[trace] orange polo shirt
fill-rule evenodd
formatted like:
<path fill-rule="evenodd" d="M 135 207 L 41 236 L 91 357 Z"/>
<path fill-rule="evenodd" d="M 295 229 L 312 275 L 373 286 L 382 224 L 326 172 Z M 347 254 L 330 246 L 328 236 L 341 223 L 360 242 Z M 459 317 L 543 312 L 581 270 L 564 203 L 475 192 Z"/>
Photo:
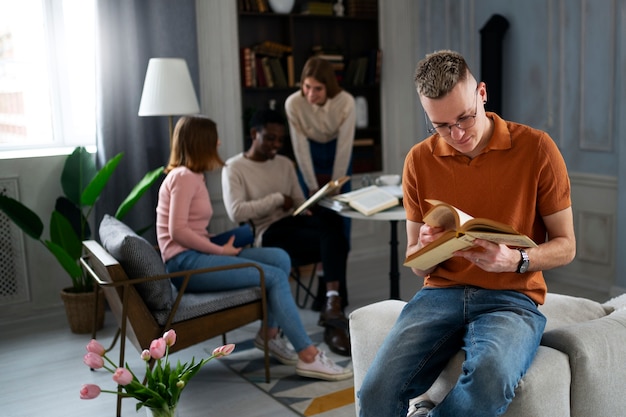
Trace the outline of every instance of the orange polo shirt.
<path fill-rule="evenodd" d="M 569 178 L 564 160 L 556 145 L 547 133 L 527 126 L 504 120 L 494 113 L 486 113 L 494 122 L 493 136 L 485 149 L 473 159 L 463 155 L 450 146 L 436 134 L 413 146 L 406 157 L 403 173 L 404 206 L 409 220 L 421 223 L 424 215 L 431 206 L 425 199 L 437 199 L 453 205 L 474 217 L 490 218 L 510 225 L 520 232 L 530 236 L 538 245 L 546 241 L 546 228 L 541 216 L 553 214 L 571 206 Z M 463 258 L 454 257 L 439 265 L 425 280 L 425 286 L 442 287 L 469 285 L 489 289 L 521 291 L 540 305 L 544 302 L 547 288 L 542 272 L 514 273 L 498 273 L 486 272 Z"/>

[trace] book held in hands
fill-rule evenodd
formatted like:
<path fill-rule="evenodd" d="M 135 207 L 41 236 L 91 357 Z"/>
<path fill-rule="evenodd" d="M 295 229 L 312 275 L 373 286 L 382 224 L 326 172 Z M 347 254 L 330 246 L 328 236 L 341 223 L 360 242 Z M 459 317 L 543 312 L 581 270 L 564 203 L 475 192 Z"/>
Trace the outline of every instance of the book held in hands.
<path fill-rule="evenodd" d="M 314 194 L 310 197 L 292 213 L 294 217 L 304 212 L 325 197 L 340 189 L 350 178 L 349 176 L 345 176 L 338 179 L 330 181 L 321 188 Z"/>
<path fill-rule="evenodd" d="M 536 247 L 537 245 L 531 238 L 519 232 L 509 225 L 494 220 L 483 218 L 476 218 L 449 204 L 437 200 L 425 199 L 434 206 L 424 215 L 423 222 L 433 227 L 441 227 L 446 230 L 439 238 L 406 257 L 404 265 L 422 270 L 426 270 L 452 257 L 455 251 L 462 250 L 473 246 L 473 241 L 478 238 L 513 247 Z"/>

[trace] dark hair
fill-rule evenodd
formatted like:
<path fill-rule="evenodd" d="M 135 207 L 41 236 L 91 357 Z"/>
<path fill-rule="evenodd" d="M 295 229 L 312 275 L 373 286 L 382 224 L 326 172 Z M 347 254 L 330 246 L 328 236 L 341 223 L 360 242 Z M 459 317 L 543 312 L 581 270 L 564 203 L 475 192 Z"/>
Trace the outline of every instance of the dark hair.
<path fill-rule="evenodd" d="M 272 123 L 278 124 L 285 125 L 285 120 L 283 116 L 275 110 L 267 109 L 263 109 L 255 112 L 250 120 L 250 128 L 254 128 L 258 130 L 262 130 L 267 124 Z"/>
<path fill-rule="evenodd" d="M 306 78 L 311 77 L 325 85 L 326 89 L 326 93 L 329 98 L 333 98 L 342 90 L 338 83 L 336 75 L 331 63 L 329 61 L 316 57 L 311 57 L 306 62 L 302 71 L 301 78 L 301 86 L 303 86 Z M 301 93 L 304 94 L 301 88 Z"/>
<path fill-rule="evenodd" d="M 180 166 L 184 166 L 195 172 L 210 171 L 225 164 L 220 157 L 217 150 L 218 142 L 217 124 L 207 117 L 199 115 L 181 117 L 176 124 L 173 134 L 172 141 L 172 146 L 168 166 L 164 169 L 165 173 L 169 173 L 172 169 Z"/>

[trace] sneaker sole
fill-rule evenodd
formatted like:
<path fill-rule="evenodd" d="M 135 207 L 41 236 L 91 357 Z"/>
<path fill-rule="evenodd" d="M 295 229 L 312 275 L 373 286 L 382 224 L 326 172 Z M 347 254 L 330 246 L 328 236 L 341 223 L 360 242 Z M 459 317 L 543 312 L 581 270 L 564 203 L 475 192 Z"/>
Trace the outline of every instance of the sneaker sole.
<path fill-rule="evenodd" d="M 353 372 L 344 373 L 340 374 L 330 374 L 313 371 L 308 370 L 304 370 L 296 368 L 296 374 L 300 376 L 311 378 L 324 380 L 329 381 L 338 381 L 348 379 L 353 377 Z"/>
<path fill-rule="evenodd" d="M 292 359 L 294 360 L 284 358 L 284 357 L 274 354 L 270 349 L 269 351 L 270 355 L 280 362 L 285 365 L 293 366 L 297 365 L 298 361 L 298 359 Z M 263 345 L 256 342 L 256 339 L 254 343 L 254 344 L 256 348 L 261 350 L 261 351 L 265 350 Z"/>

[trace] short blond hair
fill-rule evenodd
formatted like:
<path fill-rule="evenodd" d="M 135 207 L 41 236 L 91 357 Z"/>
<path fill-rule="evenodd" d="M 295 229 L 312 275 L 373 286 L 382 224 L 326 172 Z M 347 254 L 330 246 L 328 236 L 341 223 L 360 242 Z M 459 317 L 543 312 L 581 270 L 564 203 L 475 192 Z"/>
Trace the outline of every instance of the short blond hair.
<path fill-rule="evenodd" d="M 471 75 L 469 68 L 463 56 L 456 52 L 449 50 L 440 50 L 425 56 L 417 65 L 415 73 L 414 80 L 418 94 L 426 98 L 435 99 L 443 96 L 450 92 L 459 82 L 467 80 Z"/>

